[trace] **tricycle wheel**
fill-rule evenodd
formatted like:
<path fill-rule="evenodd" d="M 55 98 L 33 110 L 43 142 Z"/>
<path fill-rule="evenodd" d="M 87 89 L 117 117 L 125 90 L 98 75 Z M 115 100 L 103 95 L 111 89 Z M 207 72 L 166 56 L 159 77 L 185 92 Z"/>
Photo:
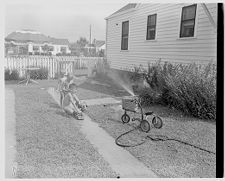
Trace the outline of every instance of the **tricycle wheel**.
<path fill-rule="evenodd" d="M 150 131 L 150 125 L 148 121 L 146 120 L 142 120 L 140 124 L 141 129 L 142 131 L 147 133 L 148 132 Z"/>
<path fill-rule="evenodd" d="M 121 119 L 123 123 L 128 123 L 130 120 L 129 114 L 128 116 L 126 113 L 122 115 Z"/>
<path fill-rule="evenodd" d="M 160 129 L 163 125 L 162 119 L 158 116 L 156 116 L 152 119 L 152 123 L 155 128 Z"/>

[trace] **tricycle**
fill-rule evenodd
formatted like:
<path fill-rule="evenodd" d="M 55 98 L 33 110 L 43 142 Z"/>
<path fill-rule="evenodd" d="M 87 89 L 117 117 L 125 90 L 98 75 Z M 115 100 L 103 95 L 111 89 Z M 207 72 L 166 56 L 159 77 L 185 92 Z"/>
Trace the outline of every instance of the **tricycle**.
<path fill-rule="evenodd" d="M 141 100 L 140 97 L 136 96 L 127 96 L 122 99 L 122 109 L 124 109 L 124 113 L 121 118 L 121 119 L 123 123 L 127 123 L 130 121 L 130 117 L 127 112 L 133 112 L 134 114 L 134 118 L 133 116 L 132 121 L 139 121 L 140 123 L 140 127 L 142 131 L 147 133 L 148 132 L 150 131 L 150 123 L 151 116 L 153 116 L 152 121 L 151 121 L 154 127 L 158 129 L 162 128 L 163 124 L 162 120 L 159 116 L 155 115 L 152 111 L 146 112 L 144 112 L 141 104 Z M 141 114 L 141 118 L 135 117 L 135 114 Z"/>

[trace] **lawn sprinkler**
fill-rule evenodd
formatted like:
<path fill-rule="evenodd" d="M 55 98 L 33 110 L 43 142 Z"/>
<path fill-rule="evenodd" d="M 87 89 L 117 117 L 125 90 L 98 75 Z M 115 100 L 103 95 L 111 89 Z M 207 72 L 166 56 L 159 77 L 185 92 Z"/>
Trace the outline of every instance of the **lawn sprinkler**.
<path fill-rule="evenodd" d="M 150 131 L 150 124 L 149 122 L 151 121 L 154 127 L 158 129 L 160 129 L 163 125 L 162 119 L 158 116 L 156 115 L 152 112 L 145 112 L 145 114 L 141 105 L 141 101 L 140 97 L 135 95 L 136 96 L 127 96 L 122 99 L 122 108 L 125 111 L 121 118 L 121 119 L 123 123 L 128 123 L 130 120 L 130 116 L 126 113 L 129 112 L 133 112 L 134 114 L 134 118 L 133 116 L 132 121 L 139 121 L 140 123 L 140 127 L 142 131 L 147 133 L 148 132 Z M 141 114 L 141 118 L 135 117 L 135 113 L 140 114 Z M 150 120 L 151 118 L 151 116 L 153 116 L 152 121 Z"/>

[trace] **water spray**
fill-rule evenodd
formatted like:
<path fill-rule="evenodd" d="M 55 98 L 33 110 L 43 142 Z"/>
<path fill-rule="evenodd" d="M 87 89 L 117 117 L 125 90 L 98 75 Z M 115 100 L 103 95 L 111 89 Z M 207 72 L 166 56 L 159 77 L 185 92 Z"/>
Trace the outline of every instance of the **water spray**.
<path fill-rule="evenodd" d="M 118 85 L 119 85 L 125 90 L 132 96 L 136 96 L 135 95 L 133 91 L 133 88 L 132 87 L 129 79 L 127 77 L 126 80 L 122 80 L 122 78 L 118 75 L 114 73 L 111 72 L 107 75 Z"/>

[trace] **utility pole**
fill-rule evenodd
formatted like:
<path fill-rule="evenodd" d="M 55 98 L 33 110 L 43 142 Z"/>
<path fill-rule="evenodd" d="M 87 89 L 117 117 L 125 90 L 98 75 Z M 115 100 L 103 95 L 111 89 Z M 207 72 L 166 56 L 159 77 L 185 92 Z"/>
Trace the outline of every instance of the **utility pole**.
<path fill-rule="evenodd" d="M 90 27 L 90 37 L 89 42 L 91 45 L 91 24 Z"/>

